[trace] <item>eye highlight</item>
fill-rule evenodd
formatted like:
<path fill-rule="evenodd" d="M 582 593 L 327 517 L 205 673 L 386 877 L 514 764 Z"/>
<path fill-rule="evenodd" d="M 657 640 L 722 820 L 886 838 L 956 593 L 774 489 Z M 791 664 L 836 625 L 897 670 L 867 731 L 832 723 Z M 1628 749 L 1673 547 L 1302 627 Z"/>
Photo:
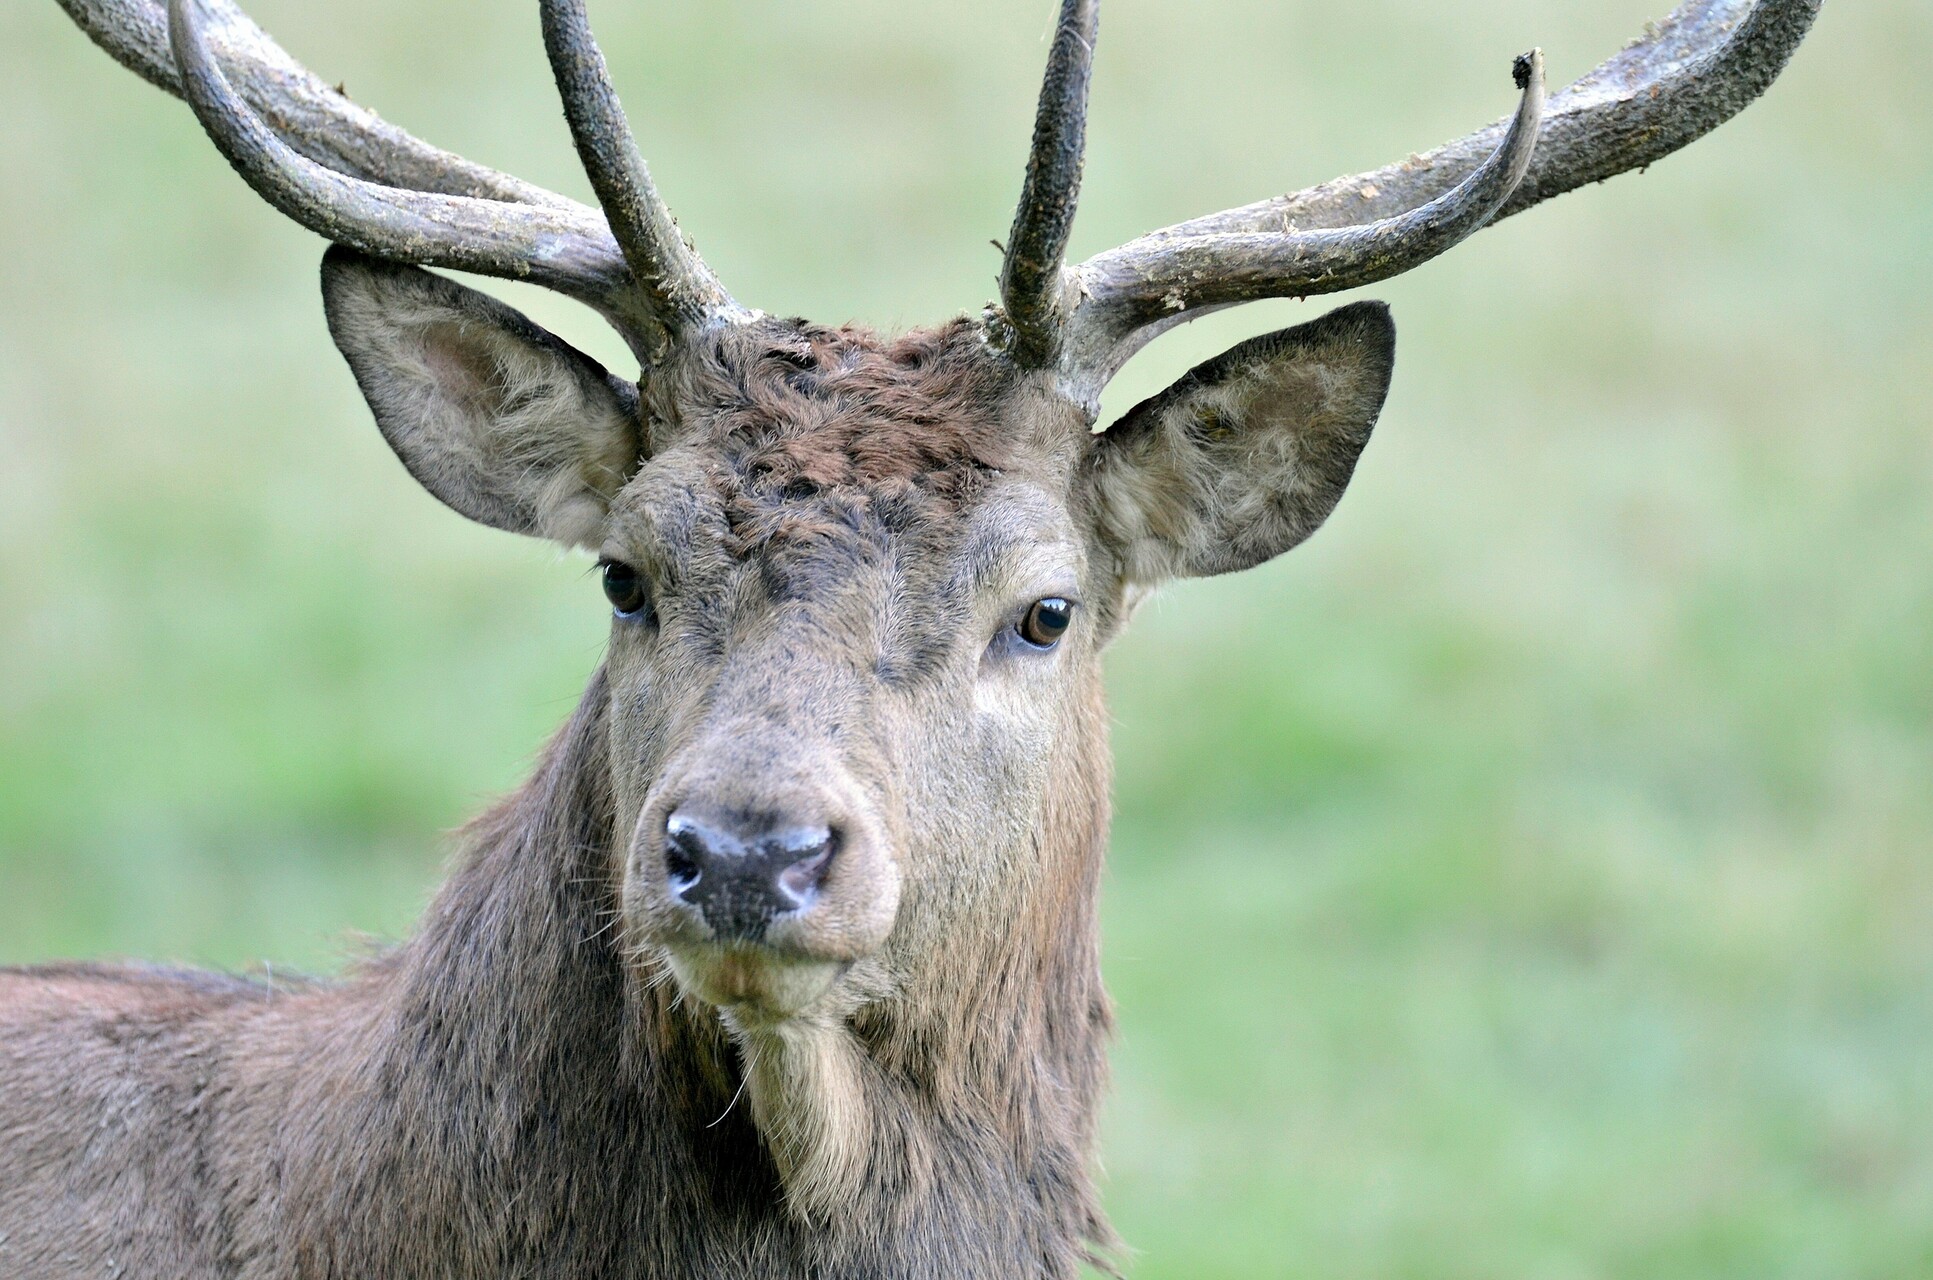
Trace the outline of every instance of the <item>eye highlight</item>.
<path fill-rule="evenodd" d="M 1053 647 L 1067 631 L 1071 623 L 1074 606 L 1072 602 L 1062 597 L 1047 597 L 1033 603 L 1015 625 L 1014 630 L 1023 641 L 1037 648 L 1044 649 Z"/>
<path fill-rule="evenodd" d="M 601 564 L 603 589 L 617 617 L 622 620 L 631 621 L 649 617 L 651 602 L 648 586 L 642 574 L 628 564 L 605 559 Z"/>

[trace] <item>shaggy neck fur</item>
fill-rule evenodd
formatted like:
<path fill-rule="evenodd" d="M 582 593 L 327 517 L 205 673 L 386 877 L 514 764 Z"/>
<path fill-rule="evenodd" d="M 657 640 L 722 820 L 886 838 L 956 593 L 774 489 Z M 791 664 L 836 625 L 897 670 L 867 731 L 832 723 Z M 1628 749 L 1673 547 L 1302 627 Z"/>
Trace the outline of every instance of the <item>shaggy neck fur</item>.
<path fill-rule="evenodd" d="M 255 1030 L 284 1059 L 266 1091 L 237 1106 L 276 1136 L 271 1169 L 251 1151 L 234 1188 L 269 1213 L 251 1216 L 241 1247 L 275 1253 L 299 1241 L 301 1275 L 410 1275 L 990 1277 L 1067 1276 L 1111 1240 L 1087 1171 L 1109 1019 L 1099 980 L 1094 921 L 1106 783 L 1066 788 L 1073 809 L 1043 823 L 1044 860 L 1072 872 L 1038 887 L 1034 909 L 978 939 L 965 988 L 910 990 L 839 1023 L 740 1035 L 624 959 L 617 931 L 612 805 L 605 790 L 604 683 L 601 673 L 530 784 L 471 829 L 469 855 L 433 903 L 421 934 L 348 988 L 303 999 L 354 1006 L 348 1019 L 312 1018 L 313 1039 L 267 1024 Z"/>

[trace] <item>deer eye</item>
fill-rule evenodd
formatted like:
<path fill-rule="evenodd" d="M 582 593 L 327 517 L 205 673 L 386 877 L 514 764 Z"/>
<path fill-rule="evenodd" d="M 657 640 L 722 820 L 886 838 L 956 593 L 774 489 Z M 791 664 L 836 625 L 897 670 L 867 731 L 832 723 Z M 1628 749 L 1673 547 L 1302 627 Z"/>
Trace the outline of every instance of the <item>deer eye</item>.
<path fill-rule="evenodd" d="M 1064 598 L 1047 597 L 1032 604 L 1014 628 L 1022 640 L 1038 648 L 1051 648 L 1065 633 L 1072 621 L 1073 603 Z"/>
<path fill-rule="evenodd" d="M 617 561 L 605 560 L 601 566 L 604 591 L 617 617 L 629 621 L 646 617 L 650 609 L 650 594 L 644 577 L 632 566 Z"/>

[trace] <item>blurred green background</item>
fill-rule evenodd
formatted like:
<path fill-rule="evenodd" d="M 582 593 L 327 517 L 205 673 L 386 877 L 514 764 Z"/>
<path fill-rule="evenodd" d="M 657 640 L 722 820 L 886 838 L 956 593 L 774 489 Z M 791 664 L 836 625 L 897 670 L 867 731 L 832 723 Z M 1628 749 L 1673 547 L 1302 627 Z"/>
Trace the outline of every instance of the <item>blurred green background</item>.
<path fill-rule="evenodd" d="M 1112 655 L 1120 809 L 1107 902 L 1106 964 L 1123 1025 L 1104 1145 L 1111 1207 L 1145 1277 L 1901 1277 L 1933 1275 L 1933 207 L 1933 8 L 1910 0 L 1838 1 L 1768 99 L 1679 157 L 1516 218 L 1388 286 L 1404 338 L 1393 396 L 1347 501 L 1309 546 L 1255 573 L 1168 590 Z M 438 876 L 445 831 L 517 780 L 598 659 L 606 612 L 584 562 L 463 523 L 417 490 L 383 446 L 325 334 L 313 275 L 321 246 L 243 189 L 180 106 L 111 64 L 46 0 L 10 0 L 0 24 L 0 920 L 0 963 L 97 954 L 332 969 L 368 935 L 403 933 Z M 1053 3 L 601 2 L 594 15 L 661 187 L 733 290 L 766 310 L 897 326 L 935 320 L 988 297 L 1020 170 Z M 1402 157 L 1505 111 L 1510 54 L 1540 43 L 1562 84 L 1657 17 L 1636 1 L 1108 3 L 1077 257 L 1163 223 Z M 527 0 L 255 0 L 254 13 L 300 58 L 400 124 L 480 160 L 582 196 Z M 1318 314 L 1326 301 L 1249 307 L 1164 338 L 1111 389 L 1114 413 L 1238 338 Z M 498 291 L 617 366 L 616 340 L 564 301 L 508 285 Z"/>

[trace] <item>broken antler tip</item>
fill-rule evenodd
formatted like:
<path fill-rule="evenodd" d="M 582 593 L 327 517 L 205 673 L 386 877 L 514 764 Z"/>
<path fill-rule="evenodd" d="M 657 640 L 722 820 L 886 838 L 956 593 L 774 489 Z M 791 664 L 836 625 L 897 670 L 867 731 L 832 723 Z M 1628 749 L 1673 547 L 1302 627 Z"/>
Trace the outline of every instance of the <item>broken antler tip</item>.
<path fill-rule="evenodd" d="M 1513 79 L 1517 89 L 1523 90 L 1528 88 L 1534 75 L 1539 75 L 1542 70 L 1543 54 L 1541 48 L 1534 48 L 1515 57 L 1512 68 Z"/>

